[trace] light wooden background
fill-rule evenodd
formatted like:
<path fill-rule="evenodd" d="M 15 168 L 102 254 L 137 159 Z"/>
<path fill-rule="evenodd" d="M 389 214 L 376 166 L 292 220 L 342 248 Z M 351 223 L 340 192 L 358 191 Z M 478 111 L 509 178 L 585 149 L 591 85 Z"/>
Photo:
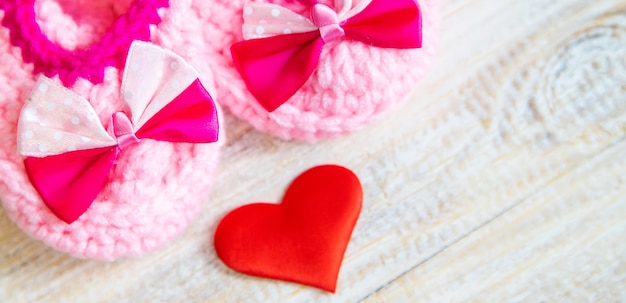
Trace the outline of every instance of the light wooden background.
<path fill-rule="evenodd" d="M 349 137 L 313 145 L 283 142 L 253 131 L 245 123 L 227 117 L 229 143 L 226 147 L 218 181 L 199 218 L 170 246 L 141 258 L 110 263 L 76 260 L 28 238 L 0 210 L 0 302 L 451 302 L 626 302 L 626 1 L 622 0 L 443 0 L 443 43 L 432 73 L 419 85 L 411 102 L 401 112 Z M 232 208 L 254 201 L 279 201 L 285 187 L 299 172 L 320 163 L 337 163 L 353 168 L 362 179 L 365 192 L 364 208 L 349 246 L 340 275 L 337 293 L 333 295 L 298 285 L 243 276 L 229 270 L 216 258 L 211 239 L 218 220 Z"/>

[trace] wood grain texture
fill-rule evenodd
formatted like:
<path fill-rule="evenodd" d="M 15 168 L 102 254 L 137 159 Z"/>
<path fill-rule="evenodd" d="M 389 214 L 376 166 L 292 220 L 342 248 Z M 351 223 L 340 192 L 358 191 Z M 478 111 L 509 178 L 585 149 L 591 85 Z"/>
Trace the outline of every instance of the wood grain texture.
<path fill-rule="evenodd" d="M 313 145 L 279 141 L 254 131 L 244 123 L 227 115 L 228 140 L 217 182 L 199 218 L 172 245 L 144 257 L 109 263 L 73 259 L 27 237 L 0 211 L 0 302 L 360 302 L 615 302 L 626 301 L 626 222 L 626 16 L 626 2 L 619 0 L 578 1 L 443 0 L 444 19 L 441 50 L 431 74 L 418 86 L 410 103 L 398 113 L 354 135 Z M 335 162 L 351 168 L 361 177 L 365 192 L 364 208 L 341 268 L 337 293 L 333 295 L 302 286 L 244 276 L 227 269 L 216 257 L 211 238 L 219 219 L 231 209 L 250 202 L 280 200 L 283 190 L 296 175 L 314 165 Z"/>

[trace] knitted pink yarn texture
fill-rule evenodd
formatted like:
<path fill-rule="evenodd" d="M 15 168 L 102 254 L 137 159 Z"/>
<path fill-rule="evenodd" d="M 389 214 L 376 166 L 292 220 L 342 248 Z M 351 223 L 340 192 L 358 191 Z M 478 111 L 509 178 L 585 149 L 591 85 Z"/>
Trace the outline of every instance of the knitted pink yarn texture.
<path fill-rule="evenodd" d="M 305 85 L 289 100 L 271 114 L 262 108 L 248 90 L 234 66 L 228 48 L 233 43 L 242 40 L 242 6 L 251 0 L 219 0 L 215 1 L 198 1 L 194 3 L 203 21 L 206 43 L 217 54 L 210 58 L 208 64 L 216 66 L 215 72 L 220 75 L 217 84 L 221 103 L 229 108 L 231 112 L 260 130 L 284 139 L 294 139 L 312 142 L 322 139 L 343 135 L 360 129 L 405 103 L 419 81 L 427 71 L 438 45 L 440 21 L 439 0 L 418 0 L 423 16 L 423 47 L 419 49 L 404 50 L 376 48 L 354 41 L 335 41 L 325 46 L 317 69 Z M 270 3 L 283 5 L 299 13 L 306 14 L 305 7 L 300 2 L 291 0 L 264 0 Z M 333 1 L 322 1 L 329 5 Z M 354 0 L 353 7 L 360 1 Z"/>
<path fill-rule="evenodd" d="M 34 73 L 43 73 L 50 78 L 57 74 L 65 86 L 73 85 L 78 77 L 85 78 L 95 83 L 102 83 L 104 74 L 104 68 L 107 66 L 122 67 L 129 47 L 133 40 L 148 40 L 150 36 L 150 25 L 160 23 L 160 18 L 157 13 L 157 9 L 168 5 L 168 0 L 136 0 L 127 7 L 128 12 L 120 16 L 99 41 L 84 49 L 68 50 L 50 41 L 42 31 L 36 20 L 37 18 L 34 4 L 35 0 L 25 1 L 4 1 L 0 3 L 0 7 L 5 13 L 2 24 L 9 29 L 12 44 L 21 48 L 23 61 L 34 64 Z M 40 11 L 46 12 L 42 19 L 54 18 L 44 6 Z M 78 21 L 86 17 L 81 13 L 76 15 Z"/>
<path fill-rule="evenodd" d="M 137 256 L 163 246 L 183 231 L 197 214 L 202 203 L 209 198 L 208 194 L 218 162 L 220 146 L 224 143 L 223 129 L 218 143 L 204 144 L 171 143 L 146 140 L 125 150 L 119 157 L 106 185 L 88 210 L 75 222 L 69 225 L 56 218 L 45 206 L 27 178 L 22 159 L 16 152 L 16 131 L 18 116 L 25 100 L 35 82 L 31 64 L 24 63 L 21 53 L 11 44 L 8 30 L 0 27 L 0 136 L 0 199 L 8 216 L 28 234 L 52 247 L 78 257 L 110 260 L 127 256 Z M 41 27 L 49 38 L 69 49 L 77 45 L 94 43 L 124 11 L 111 8 L 127 8 L 129 1 L 117 0 L 98 6 L 93 2 L 69 0 L 36 1 L 37 12 L 46 12 L 45 21 L 40 21 Z M 171 7 L 160 12 L 163 20 L 152 32 L 154 42 L 177 53 L 198 69 L 202 82 L 216 100 L 213 74 L 207 64 L 197 64 L 204 61 L 207 55 L 201 51 L 202 29 L 188 17 L 196 15 L 189 1 L 174 1 Z M 91 101 L 103 124 L 107 125 L 112 113 L 122 108 L 119 93 L 122 71 L 108 66 L 105 70 L 103 84 L 96 85 L 79 78 L 72 90 Z M 87 5 L 96 18 L 80 24 L 69 12 L 75 12 L 82 5 Z M 0 10 L 0 20 L 4 16 Z"/>

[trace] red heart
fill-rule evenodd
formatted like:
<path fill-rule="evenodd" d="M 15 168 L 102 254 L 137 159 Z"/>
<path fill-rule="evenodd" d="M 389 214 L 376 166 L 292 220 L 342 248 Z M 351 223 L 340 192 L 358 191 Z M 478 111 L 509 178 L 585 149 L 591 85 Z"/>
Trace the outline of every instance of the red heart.
<path fill-rule="evenodd" d="M 362 189 L 358 177 L 348 169 L 333 165 L 326 165 L 312 168 L 297 177 L 287 190 L 281 204 L 256 203 L 243 206 L 227 214 L 218 225 L 214 240 L 217 253 L 224 263 L 231 268 L 245 274 L 294 282 L 312 286 L 331 292 L 335 291 L 338 274 L 348 242 L 359 215 L 362 204 Z"/>

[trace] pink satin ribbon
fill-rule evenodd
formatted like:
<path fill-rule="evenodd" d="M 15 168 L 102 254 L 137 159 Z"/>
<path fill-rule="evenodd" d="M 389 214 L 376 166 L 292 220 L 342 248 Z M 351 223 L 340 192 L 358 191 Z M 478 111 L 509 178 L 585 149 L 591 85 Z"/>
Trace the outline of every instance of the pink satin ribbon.
<path fill-rule="evenodd" d="M 321 4 L 314 4 L 311 10 L 311 20 L 315 26 L 319 28 L 320 35 L 322 39 L 326 44 L 333 41 L 345 37 L 345 32 L 339 23 L 339 19 L 337 13 L 331 8 L 325 5 Z"/>
<path fill-rule="evenodd" d="M 148 43 L 136 41 L 131 45 L 122 84 L 122 92 L 128 109 L 112 114 L 108 132 L 100 122 L 89 102 L 44 76 L 39 79 L 28 102 L 24 106 L 18 124 L 18 147 L 21 155 L 26 156 L 24 163 L 29 179 L 49 209 L 60 219 L 69 224 L 78 219 L 90 206 L 104 186 L 114 162 L 120 152 L 145 139 L 150 139 L 169 142 L 208 143 L 217 141 L 219 129 L 216 107 L 211 97 L 199 81 L 197 72 L 180 57 L 173 53 Z"/>
<path fill-rule="evenodd" d="M 139 143 L 140 139 L 135 135 L 133 128 L 132 123 L 126 114 L 122 112 L 118 112 L 113 114 L 110 125 L 112 129 L 112 131 L 116 137 L 117 144 L 119 149 L 124 150 L 131 145 Z"/>
<path fill-rule="evenodd" d="M 234 64 L 240 73 L 249 90 L 264 108 L 271 112 L 278 108 L 296 93 L 311 76 L 318 64 L 324 45 L 343 38 L 362 42 L 375 47 L 408 49 L 421 47 L 422 39 L 422 25 L 421 12 L 415 0 L 375 0 L 350 10 L 351 0 L 336 0 L 336 5 L 341 12 L 348 10 L 340 15 L 330 7 L 311 1 L 302 1 L 302 3 L 312 5 L 309 19 L 274 4 L 251 3 L 244 10 L 244 37 L 252 39 L 235 43 L 231 49 Z"/>

